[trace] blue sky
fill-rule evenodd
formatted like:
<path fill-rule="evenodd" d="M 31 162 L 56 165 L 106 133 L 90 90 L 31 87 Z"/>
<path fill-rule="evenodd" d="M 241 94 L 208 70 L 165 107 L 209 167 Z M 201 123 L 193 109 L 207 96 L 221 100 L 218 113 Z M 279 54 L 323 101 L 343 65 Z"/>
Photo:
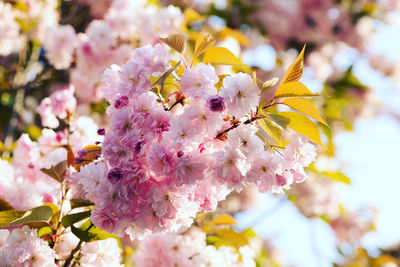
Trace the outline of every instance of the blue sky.
<path fill-rule="evenodd" d="M 400 241 L 400 215 L 399 211 L 400 195 L 400 172 L 398 168 L 400 164 L 400 122 L 387 115 L 380 115 L 371 119 L 360 119 L 354 126 L 354 132 L 344 132 L 336 136 L 337 152 L 339 161 L 343 167 L 342 171 L 352 179 L 352 185 L 343 189 L 343 203 L 354 210 L 366 206 L 373 206 L 379 210 L 379 216 L 377 222 L 377 231 L 366 236 L 363 240 L 363 245 L 373 253 L 378 247 L 387 246 Z M 248 226 L 256 221 L 255 230 L 261 235 L 273 240 L 274 244 L 285 252 L 286 263 L 298 266 L 313 267 L 320 267 L 331 266 L 331 261 L 337 257 L 335 250 L 333 234 L 327 225 L 321 221 L 305 219 L 289 202 L 280 203 L 279 208 L 275 208 L 277 200 L 272 197 L 266 196 L 257 208 L 239 215 L 238 219 L 241 224 Z M 381 75 L 371 71 L 363 59 L 358 59 L 353 70 L 357 76 L 362 82 L 375 88 L 377 96 L 387 105 L 400 112 L 400 87 Z M 371 51 L 386 54 L 391 60 L 400 60 L 400 23 L 389 27 L 377 22 L 377 36 L 370 48 Z M 273 58 L 274 53 L 267 45 L 257 51 L 258 58 Z M 342 64 L 354 63 L 352 55 L 342 59 Z M 249 55 L 244 61 L 254 63 L 257 59 Z M 306 79 L 303 81 L 312 89 L 313 82 Z M 265 63 L 269 69 L 273 66 L 273 62 Z"/>

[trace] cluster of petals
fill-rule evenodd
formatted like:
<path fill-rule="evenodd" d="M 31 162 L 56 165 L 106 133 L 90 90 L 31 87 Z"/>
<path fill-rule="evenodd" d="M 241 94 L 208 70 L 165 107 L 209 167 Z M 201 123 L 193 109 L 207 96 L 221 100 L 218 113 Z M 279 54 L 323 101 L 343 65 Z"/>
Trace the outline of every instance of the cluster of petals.
<path fill-rule="evenodd" d="M 51 64 L 57 69 L 68 69 L 75 59 L 75 64 L 71 71 L 70 80 L 76 89 L 76 96 L 82 102 L 98 102 L 102 100 L 102 88 L 99 77 L 112 64 L 121 64 L 128 59 L 132 51 L 131 40 L 140 40 L 140 44 L 153 44 L 159 41 L 159 36 L 179 31 L 184 21 L 183 15 L 179 8 L 171 6 L 161 8 L 149 3 L 145 0 L 116 0 L 112 1 L 105 1 L 108 9 L 95 11 L 96 7 L 102 5 L 96 1 L 83 1 L 92 7 L 97 19 L 91 21 L 83 32 L 77 34 L 70 25 L 59 25 L 55 23 L 46 28 L 46 36 L 43 40 L 46 56 Z"/>
<path fill-rule="evenodd" d="M 292 143 L 287 146 L 282 155 L 274 154 L 264 150 L 264 143 L 256 135 L 258 128 L 254 123 L 245 123 L 258 104 L 259 92 L 250 75 L 241 73 L 226 77 L 219 93 L 214 84 L 218 79 L 212 66 L 200 63 L 193 69 L 186 70 L 180 81 L 181 92 L 186 98 L 185 105 L 168 108 L 158 101 L 156 95 L 149 91 L 151 86 L 150 77 L 159 77 L 171 67 L 170 60 L 171 55 L 160 45 L 153 46 L 148 45 L 135 50 L 130 59 L 121 66 L 115 65 L 105 71 L 103 78 L 104 92 L 110 102 L 107 112 L 111 119 L 102 147 L 103 160 L 82 167 L 80 173 L 74 173 L 70 179 L 71 186 L 83 189 L 81 193 L 95 203 L 95 209 L 92 213 L 92 220 L 97 227 L 121 236 L 127 234 L 133 237 L 142 237 L 147 234 L 178 230 L 190 226 L 197 211 L 214 211 L 219 201 L 224 199 L 232 190 L 240 190 L 252 184 L 256 185 L 260 192 L 281 192 L 295 182 L 302 182 L 306 177 L 303 167 L 308 165 L 315 157 L 315 148 L 302 137 L 294 135 Z M 241 125 L 227 132 L 225 141 L 216 137 L 231 126 L 229 121 L 223 120 L 229 115 L 241 121 Z"/>
<path fill-rule="evenodd" d="M 368 36 L 364 36 L 363 32 L 353 23 L 348 11 L 342 4 L 329 0 L 324 1 L 306 0 L 292 0 L 288 1 L 283 4 L 278 0 L 269 0 L 263 2 L 258 11 L 252 16 L 252 20 L 262 24 L 267 31 L 272 44 L 279 49 L 285 49 L 290 41 L 294 39 L 302 43 L 314 43 L 318 45 L 322 44 L 326 42 L 342 41 L 356 47 L 362 47 L 365 43 Z M 279 19 L 283 17 L 288 18 L 284 20 Z"/>
<path fill-rule="evenodd" d="M 234 247 L 222 246 L 218 248 L 211 245 L 207 245 L 205 241 L 205 233 L 197 229 L 192 229 L 186 234 L 182 235 L 169 233 L 153 235 L 149 236 L 140 243 L 139 247 L 133 256 L 135 262 L 135 266 L 140 267 L 175 266 L 187 267 L 194 266 L 206 266 L 215 267 L 220 266 L 245 267 L 251 267 L 256 266 L 255 262 L 253 258 L 253 253 L 249 247 L 241 247 L 237 252 Z"/>
<path fill-rule="evenodd" d="M 34 267 L 54 267 L 58 266 L 54 259 L 63 260 L 69 256 L 71 252 L 77 245 L 79 241 L 72 233 L 68 232 L 61 235 L 53 250 L 46 241 L 38 237 L 37 229 L 31 229 L 27 226 L 10 230 L 0 230 L 0 266 L 8 266 L 23 267 L 27 266 Z M 120 264 L 122 259 L 121 254 L 122 250 L 118 247 L 118 241 L 113 238 L 91 242 L 83 244 L 80 251 L 80 256 L 79 266 L 85 267 L 96 266 L 104 267 L 109 266 L 124 266 Z"/>
<path fill-rule="evenodd" d="M 78 38 L 73 27 L 70 25 L 60 25 L 47 28 L 46 36 L 48 37 L 43 40 L 43 46 L 46 52 L 46 56 L 49 60 L 52 65 L 57 69 L 67 69 L 71 64 L 73 60 L 74 51 L 78 44 Z"/>
<path fill-rule="evenodd" d="M 21 46 L 21 42 L 22 40 L 20 34 L 20 28 L 15 19 L 16 14 L 12 7 L 10 3 L 5 3 L 1 1 L 0 4 L 0 56 L 6 56 L 12 53 L 17 51 Z"/>
<path fill-rule="evenodd" d="M 10 232 L 9 230 L 0 230 L 0 266 L 10 266 L 23 267 L 27 266 L 36 267 L 56 267 L 55 260 L 55 252 L 49 246 L 47 242 L 38 237 L 36 229 L 30 229 L 28 226 L 24 226 L 19 229 L 15 229 Z"/>
<path fill-rule="evenodd" d="M 76 154 L 83 147 L 102 141 L 103 137 L 97 134 L 98 126 L 91 118 L 82 116 L 77 119 L 72 121 L 70 125 L 71 132 L 68 137 L 65 131 L 55 131 L 51 129 L 43 129 L 42 134 L 37 141 L 32 141 L 27 133 L 20 136 L 16 143 L 16 147 L 13 152 L 13 160 L 9 162 L 5 160 L 0 160 L 0 198 L 8 202 L 17 210 L 27 210 L 46 203 L 56 203 L 59 196 L 60 184 L 42 172 L 40 168 L 50 168 L 51 166 L 67 159 L 67 151 L 65 147 L 68 143 Z"/>
<path fill-rule="evenodd" d="M 37 110 L 42 120 L 42 125 L 46 127 L 55 128 L 59 126 L 59 122 L 58 119 L 65 119 L 74 112 L 77 104 L 77 102 L 74 96 L 75 89 L 73 85 L 69 84 L 63 88 L 54 92 L 50 96 L 45 98 L 41 101 L 40 105 Z"/>

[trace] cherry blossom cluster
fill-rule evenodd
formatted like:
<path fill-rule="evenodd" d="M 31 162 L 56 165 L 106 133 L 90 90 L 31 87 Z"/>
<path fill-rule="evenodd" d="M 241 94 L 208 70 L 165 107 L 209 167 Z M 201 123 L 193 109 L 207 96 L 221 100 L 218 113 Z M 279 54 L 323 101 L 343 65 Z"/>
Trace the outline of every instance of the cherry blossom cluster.
<path fill-rule="evenodd" d="M 129 60 L 121 66 L 114 65 L 105 71 L 103 78 L 104 94 L 111 103 L 106 113 L 112 118 L 102 146 L 102 154 L 105 160 L 82 167 L 79 173 L 72 174 L 70 185 L 83 189 L 81 193 L 96 204 L 91 217 L 94 224 L 102 229 L 120 236 L 128 234 L 132 237 L 141 237 L 146 234 L 177 230 L 190 226 L 193 218 L 198 211 L 214 211 L 219 200 L 223 199 L 233 190 L 241 190 L 248 185 L 255 184 L 260 192 L 282 192 L 294 182 L 302 182 L 306 177 L 304 169 L 315 157 L 315 147 L 303 137 L 294 134 L 291 142 L 282 153 L 273 154 L 265 150 L 263 141 L 256 135 L 258 129 L 255 115 L 259 100 L 259 90 L 249 74 L 239 73 L 226 77 L 219 93 L 215 85 L 219 81 L 212 65 L 200 63 L 194 68 L 186 69 L 179 81 L 180 90 L 170 93 L 170 103 L 163 103 L 162 96 L 154 93 L 150 77 L 158 78 L 171 67 L 170 55 L 163 46 L 158 44 L 153 47 L 149 45 L 136 49 Z"/>
<path fill-rule="evenodd" d="M 80 241 L 70 232 L 62 235 L 62 240 L 55 245 L 54 249 L 50 248 L 48 242 L 38 237 L 38 233 L 36 229 L 31 229 L 27 226 L 21 227 L 23 228 L 10 230 L 0 230 L 0 266 L 12 266 L 21 267 L 25 266 L 38 267 L 52 267 L 61 266 L 55 263 L 55 259 L 64 260 L 70 255 L 71 251 L 77 244 Z M 80 251 L 81 257 L 79 266 L 124 266 L 120 264 L 122 259 L 121 254 L 121 250 L 118 246 L 118 241 L 115 239 L 106 239 L 98 241 L 83 244 Z"/>
<path fill-rule="evenodd" d="M 6 56 L 19 49 L 23 40 L 21 39 L 20 32 L 20 27 L 16 21 L 15 22 L 16 12 L 12 8 L 11 4 L 8 3 L 0 2 L 0 56 Z"/>
<path fill-rule="evenodd" d="M 183 25 L 183 15 L 179 8 L 172 6 L 162 8 L 149 4 L 144 0 L 137 1 L 125 0 L 113 0 L 104 14 L 97 19 L 90 22 L 84 33 L 78 33 L 69 25 L 56 25 L 47 28 L 47 38 L 43 40 L 43 45 L 46 51 L 46 56 L 56 69 L 68 69 L 75 58 L 75 66 L 71 72 L 71 83 L 76 87 L 76 95 L 82 102 L 98 102 L 103 98 L 99 78 L 105 69 L 112 64 L 121 64 L 127 60 L 132 51 L 132 39 L 142 44 L 153 44 L 159 41 L 158 37 L 163 34 L 178 32 Z M 90 6 L 99 6 L 98 1 L 94 1 Z"/>
<path fill-rule="evenodd" d="M 370 39 L 371 33 L 370 21 L 368 18 L 359 20 L 355 23 L 353 15 L 362 9 L 362 5 L 354 5 L 354 9 L 361 9 L 359 10 L 348 10 L 350 8 L 340 2 L 329 0 L 292 0 L 288 1 L 283 4 L 279 1 L 275 0 L 263 1 L 257 12 L 252 15 L 252 19 L 262 25 L 268 33 L 269 38 L 274 47 L 282 50 L 288 47 L 289 42 L 294 41 L 301 43 L 312 43 L 318 46 L 327 42 L 344 42 L 356 48 L 364 49 Z M 283 17 L 288 18 L 284 20 L 279 19 Z"/>
<path fill-rule="evenodd" d="M 238 252 L 232 247 L 226 246 L 216 247 L 211 245 L 207 245 L 205 241 L 205 233 L 197 229 L 191 229 L 187 234 L 183 235 L 174 234 L 170 233 L 154 235 L 149 236 L 139 244 L 139 248 L 132 257 L 135 262 L 135 266 L 140 267 L 173 266 L 180 266 L 184 267 L 197 266 L 210 266 L 214 267 L 221 266 L 249 267 L 256 266 L 254 259 L 253 251 L 247 246 L 241 247 Z"/>
<path fill-rule="evenodd" d="M 76 100 L 73 94 L 74 90 L 73 86 L 69 85 L 64 88 L 57 90 L 48 97 L 43 99 L 38 109 L 42 119 L 43 125 L 54 128 L 59 127 L 59 119 L 64 120 L 69 116 L 69 129 L 56 131 L 52 129 L 44 128 L 41 135 L 37 141 L 32 141 L 28 134 L 22 134 L 16 143 L 16 147 L 13 152 L 13 159 L 11 163 L 4 160 L 0 160 L 0 197 L 7 201 L 16 209 L 21 210 L 30 209 L 45 203 L 56 203 L 59 196 L 59 183 L 51 179 L 47 175 L 40 171 L 41 168 L 49 168 L 67 158 L 67 153 L 66 146 L 70 145 L 74 153 L 78 153 L 81 148 L 103 140 L 103 136 L 98 134 L 99 127 L 91 118 L 83 116 L 75 117 L 70 115 L 75 112 Z"/>
<path fill-rule="evenodd" d="M 37 229 L 31 229 L 27 226 L 25 226 L 20 229 L 14 229 L 10 234 L 9 230 L 0 230 L 0 266 L 28 266 L 37 267 L 41 266 L 46 267 L 56 267 L 55 260 L 55 252 L 49 246 L 47 242 L 37 236 Z"/>
<path fill-rule="evenodd" d="M 48 97 L 44 98 L 41 102 L 37 110 L 41 117 L 42 125 L 46 127 L 55 128 L 59 126 L 59 122 L 58 119 L 65 119 L 71 115 L 75 111 L 77 102 L 74 96 L 75 87 L 71 84 L 70 84 L 60 90 L 57 90 Z"/>
<path fill-rule="evenodd" d="M 59 19 L 59 15 L 56 9 L 58 4 L 56 0 L 20 0 L 18 2 L 19 8 L 13 8 L 12 4 L 6 2 L 15 2 L 13 1 L 0 1 L 0 56 L 7 56 L 15 52 L 19 52 L 24 47 L 24 43 L 27 39 L 43 41 L 46 40 L 45 35 L 47 28 L 56 25 Z"/>

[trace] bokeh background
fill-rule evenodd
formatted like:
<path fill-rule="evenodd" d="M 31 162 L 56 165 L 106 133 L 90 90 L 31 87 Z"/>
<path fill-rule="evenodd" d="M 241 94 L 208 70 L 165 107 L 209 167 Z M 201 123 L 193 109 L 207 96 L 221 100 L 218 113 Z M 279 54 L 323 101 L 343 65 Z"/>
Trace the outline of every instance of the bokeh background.
<path fill-rule="evenodd" d="M 42 123 L 36 109 L 41 100 L 63 84 L 70 82 L 75 85 L 78 102 L 78 114 L 91 116 L 99 125 L 104 124 L 105 107 L 109 104 L 102 98 L 100 78 L 102 72 L 112 64 L 120 64 L 132 49 L 143 44 L 162 43 L 157 37 L 183 31 L 191 48 L 199 32 L 208 32 L 218 40 L 216 46 L 224 46 L 240 58 L 248 67 L 216 67 L 220 72 L 256 71 L 258 79 L 265 81 L 281 76 L 306 43 L 304 74 L 301 80 L 311 91 L 324 96 L 313 101 L 327 121 L 330 127 L 318 124 L 322 140 L 327 148 L 319 148 L 320 155 L 316 163 L 308 169 L 310 190 L 300 185 L 282 195 L 260 195 L 252 189 L 229 197 L 219 208 L 235 216 L 239 223 L 237 230 L 251 228 L 265 240 L 265 255 L 280 265 L 262 265 L 262 259 L 258 262 L 260 266 L 332 266 L 333 261 L 339 266 L 373 266 L 382 255 L 399 259 L 400 235 L 399 195 L 400 177 L 398 169 L 400 165 L 400 1 L 394 0 L 162 0 L 131 0 L 131 6 L 139 6 L 123 12 L 116 7 L 125 1 L 100 0 L 42 1 L 47 9 L 32 10 L 37 1 L 4 1 L 0 2 L 0 147 L 2 158 L 11 159 L 19 135 L 25 132 L 35 141 L 41 135 Z M 70 24 L 81 40 L 71 50 L 70 57 L 62 67 L 55 64 L 54 53 L 59 47 L 48 43 L 49 35 L 39 31 L 58 23 L 62 25 Z M 110 24 L 115 38 L 112 49 L 98 53 L 105 57 L 85 58 L 86 43 L 91 43 L 89 26 L 95 20 Z M 17 36 L 7 35 L 14 30 L 1 24 L 9 12 L 6 5 L 16 10 Z M 383 266 L 396 266 L 400 261 L 388 260 Z M 264 97 L 273 95 L 275 87 L 265 92 Z M 20 63 L 24 53 L 30 55 Z M 148 21 L 151 16 L 158 17 L 153 21 Z"/>

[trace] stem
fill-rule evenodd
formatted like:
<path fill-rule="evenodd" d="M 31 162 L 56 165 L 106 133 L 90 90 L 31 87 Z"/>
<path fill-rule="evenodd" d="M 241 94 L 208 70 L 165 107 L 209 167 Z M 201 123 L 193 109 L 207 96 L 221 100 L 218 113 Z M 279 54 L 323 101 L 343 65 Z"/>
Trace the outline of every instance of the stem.
<path fill-rule="evenodd" d="M 83 243 L 83 242 L 84 241 L 80 240 L 76 247 L 71 251 L 71 253 L 65 262 L 63 266 L 65 267 L 69 267 L 71 263 L 74 258 L 74 255 L 80 250 Z"/>
<path fill-rule="evenodd" d="M 276 101 L 276 99 L 272 99 L 270 102 L 265 105 L 262 109 L 266 109 L 276 104 L 280 104 L 282 103 L 278 103 L 274 102 Z"/>
<path fill-rule="evenodd" d="M 169 111 L 170 111 L 178 104 L 182 104 L 183 102 L 183 100 L 181 99 L 179 100 L 177 100 L 174 104 L 173 102 L 172 106 L 164 110 Z"/>
<path fill-rule="evenodd" d="M 259 119 L 266 118 L 262 115 L 257 115 L 247 120 L 242 123 L 238 122 L 233 124 L 232 126 L 217 134 L 218 135 L 214 138 L 218 138 L 224 135 L 233 129 L 234 129 L 241 125 L 242 124 L 249 124 Z"/>

